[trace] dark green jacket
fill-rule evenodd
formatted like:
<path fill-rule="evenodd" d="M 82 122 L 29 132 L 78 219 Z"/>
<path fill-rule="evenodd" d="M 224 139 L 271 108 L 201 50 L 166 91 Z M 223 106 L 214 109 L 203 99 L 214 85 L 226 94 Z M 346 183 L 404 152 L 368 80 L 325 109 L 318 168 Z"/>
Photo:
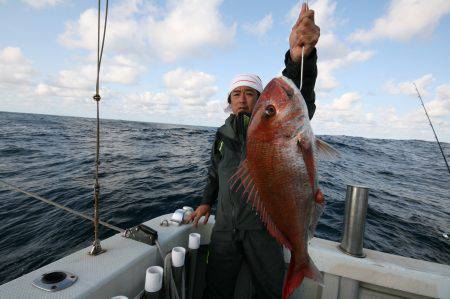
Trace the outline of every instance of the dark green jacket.
<path fill-rule="evenodd" d="M 201 204 L 208 204 L 212 206 L 217 200 L 215 231 L 225 231 L 259 229 L 264 228 L 264 226 L 258 215 L 253 211 L 251 207 L 246 201 L 242 194 L 242 189 L 236 190 L 231 190 L 228 181 L 231 176 L 236 172 L 245 150 L 245 144 L 246 132 L 249 116 L 244 114 L 237 115 L 231 114 L 225 122 L 225 124 L 218 129 L 213 145 L 211 157 L 211 164 L 208 171 L 207 184 L 205 188 Z M 316 49 L 311 54 L 304 62 L 304 72 L 303 87 L 301 91 L 308 107 L 309 116 L 311 119 L 315 111 L 315 97 L 314 88 L 317 75 L 317 68 L 316 64 L 317 60 Z M 300 65 L 293 62 L 288 51 L 285 56 L 285 68 L 283 71 L 283 75 L 291 79 L 299 88 L 300 80 Z"/>

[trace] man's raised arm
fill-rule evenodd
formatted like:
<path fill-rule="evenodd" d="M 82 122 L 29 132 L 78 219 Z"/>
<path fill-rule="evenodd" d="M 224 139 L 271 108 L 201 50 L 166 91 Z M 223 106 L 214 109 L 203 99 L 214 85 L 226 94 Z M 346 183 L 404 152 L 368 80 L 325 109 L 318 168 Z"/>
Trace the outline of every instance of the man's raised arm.
<path fill-rule="evenodd" d="M 308 107 L 309 116 L 310 120 L 313 116 L 316 108 L 315 103 L 315 94 L 314 89 L 317 76 L 317 54 L 315 46 L 320 36 L 320 29 L 314 22 L 314 11 L 309 9 L 308 4 L 303 4 L 301 10 L 300 15 L 293 27 L 289 38 L 290 48 L 285 55 L 285 68 L 282 72 L 284 76 L 290 78 L 300 89 L 302 48 L 304 47 L 303 83 L 301 92 L 305 100 Z"/>

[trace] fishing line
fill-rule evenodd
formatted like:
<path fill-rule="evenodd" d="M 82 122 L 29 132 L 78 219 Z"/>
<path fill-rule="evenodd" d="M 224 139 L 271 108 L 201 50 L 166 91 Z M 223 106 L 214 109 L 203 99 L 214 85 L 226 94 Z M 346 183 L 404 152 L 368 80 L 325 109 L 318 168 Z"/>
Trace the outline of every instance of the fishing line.
<path fill-rule="evenodd" d="M 440 143 L 436 133 L 433 126 L 430 118 L 428 114 L 421 96 L 415 83 L 413 81 L 412 85 L 413 84 L 415 88 L 419 98 L 422 106 L 428 119 L 430 125 L 434 134 L 435 138 L 440 149 L 441 153 L 443 157 L 449 173 L 450 175 L 450 168 L 445 156 L 443 149 Z"/>
<path fill-rule="evenodd" d="M 301 91 L 303 84 L 303 73 L 304 57 L 304 48 L 305 48 L 303 45 L 302 50 L 301 57 L 301 61 L 300 78 L 300 85 L 299 90 Z M 309 10 L 308 1 L 309 0 L 305 0 L 307 1 L 304 1 L 304 5 L 305 3 L 308 7 Z"/>

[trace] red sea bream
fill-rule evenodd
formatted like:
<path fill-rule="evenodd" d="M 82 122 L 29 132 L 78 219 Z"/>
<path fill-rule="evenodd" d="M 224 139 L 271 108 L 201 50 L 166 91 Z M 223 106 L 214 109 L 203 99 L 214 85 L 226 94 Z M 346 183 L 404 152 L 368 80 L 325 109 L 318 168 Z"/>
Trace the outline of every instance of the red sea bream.
<path fill-rule="evenodd" d="M 337 151 L 327 144 L 314 136 L 311 128 L 306 104 L 299 90 L 289 78 L 282 77 L 272 79 L 262 93 L 254 108 L 247 133 L 246 156 L 235 175 L 231 178 L 230 182 L 235 188 L 239 184 L 239 188 L 244 188 L 247 199 L 262 219 L 271 235 L 291 251 L 291 260 L 283 288 L 283 299 L 288 298 L 301 283 L 305 276 L 323 284 L 323 277 L 308 255 L 308 242 L 314 233 L 317 222 L 323 210 L 324 199 L 318 185 L 317 168 L 317 156 L 338 156 Z"/>

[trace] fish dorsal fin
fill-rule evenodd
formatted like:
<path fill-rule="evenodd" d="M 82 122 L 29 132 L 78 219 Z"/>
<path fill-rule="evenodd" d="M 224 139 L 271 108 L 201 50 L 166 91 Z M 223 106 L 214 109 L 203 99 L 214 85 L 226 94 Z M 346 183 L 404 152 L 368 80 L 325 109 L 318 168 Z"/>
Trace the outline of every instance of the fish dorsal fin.
<path fill-rule="evenodd" d="M 247 202 L 252 205 L 252 207 L 258 214 L 269 232 L 278 242 L 286 247 L 290 250 L 292 250 L 292 245 L 276 226 L 268 212 L 265 206 L 263 201 L 261 200 L 259 191 L 252 177 L 249 172 L 248 167 L 247 160 L 241 161 L 241 163 L 236 173 L 229 179 L 230 189 L 236 191 L 243 188 L 243 196 L 246 197 Z"/>
<path fill-rule="evenodd" d="M 338 158 L 340 157 L 340 153 L 334 148 L 330 145 L 324 141 L 321 140 L 317 138 L 315 139 L 316 143 L 317 153 L 319 159 L 333 160 Z"/>

